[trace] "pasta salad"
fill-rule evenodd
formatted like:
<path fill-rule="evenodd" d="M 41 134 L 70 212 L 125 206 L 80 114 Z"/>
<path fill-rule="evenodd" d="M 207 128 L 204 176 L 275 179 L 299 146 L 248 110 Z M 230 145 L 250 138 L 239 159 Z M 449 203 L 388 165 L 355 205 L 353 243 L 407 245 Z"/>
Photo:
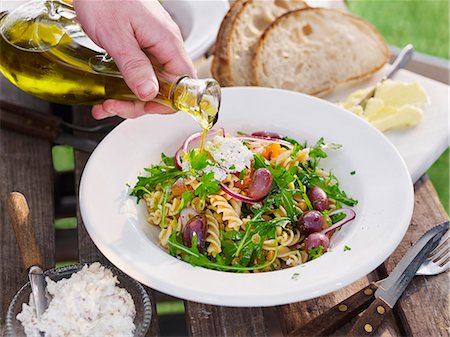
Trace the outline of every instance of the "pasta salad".
<path fill-rule="evenodd" d="M 172 158 L 162 154 L 161 162 L 145 169 L 147 174 L 139 177 L 131 193 L 139 201 L 144 199 L 148 212 L 147 223 L 160 227 L 159 244 L 172 255 L 193 265 L 222 271 L 253 272 L 277 270 L 301 264 L 319 257 L 327 251 L 331 237 L 338 228 L 356 217 L 353 209 L 342 207 L 356 205 L 357 201 L 346 194 L 340 187 L 335 175 L 320 168 L 320 160 L 327 157 L 326 151 L 338 149 L 340 145 L 328 144 L 321 138 L 313 146 L 270 132 L 256 132 L 251 135 L 242 134 L 231 136 L 220 129 L 208 132 L 204 147 L 200 150 L 200 134 L 194 134 L 188 138 Z"/>

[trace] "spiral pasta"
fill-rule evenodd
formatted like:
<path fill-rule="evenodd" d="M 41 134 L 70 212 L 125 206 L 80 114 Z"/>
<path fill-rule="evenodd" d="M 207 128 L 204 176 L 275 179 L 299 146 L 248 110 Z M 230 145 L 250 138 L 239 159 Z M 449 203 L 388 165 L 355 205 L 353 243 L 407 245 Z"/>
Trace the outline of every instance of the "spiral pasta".
<path fill-rule="evenodd" d="M 332 189 L 340 191 L 335 175 L 318 167 L 318 155 L 312 155 L 314 160 L 310 160 L 310 152 L 317 154 L 318 149 L 326 149 L 322 138 L 311 150 L 294 142 L 290 145 L 284 140 L 266 139 L 247 137 L 217 137 L 216 143 L 206 143 L 204 152 L 193 149 L 175 160 L 163 155 L 161 164 L 153 166 L 148 170 L 150 178 L 141 177 L 133 193 L 145 202 L 148 212 L 147 221 L 152 225 L 159 227 L 159 244 L 173 255 L 195 265 L 214 269 L 247 272 L 261 272 L 296 266 L 316 257 L 322 253 L 319 248 L 310 255 L 312 250 L 305 239 L 304 227 L 299 229 L 298 224 L 302 216 L 313 208 L 308 191 L 313 187 L 337 185 Z M 335 200 L 330 196 L 326 212 L 339 208 L 342 199 L 349 200 L 345 193 L 338 194 Z M 311 184 L 310 177 L 314 177 L 316 183 Z M 321 213 L 324 218 L 330 213 Z M 195 236 L 197 244 L 193 246 Z"/>
<path fill-rule="evenodd" d="M 211 204 L 216 208 L 216 212 L 222 215 L 222 220 L 227 223 L 225 226 L 226 230 L 233 230 L 238 231 L 243 223 L 236 211 L 224 197 L 218 195 L 214 195 L 210 197 Z"/>
<path fill-rule="evenodd" d="M 222 251 L 221 246 L 220 235 L 220 231 L 219 224 L 217 220 L 214 216 L 210 209 L 205 211 L 205 215 L 208 227 L 207 232 L 206 242 L 209 243 L 207 250 L 208 255 L 210 255 L 214 257 Z"/>

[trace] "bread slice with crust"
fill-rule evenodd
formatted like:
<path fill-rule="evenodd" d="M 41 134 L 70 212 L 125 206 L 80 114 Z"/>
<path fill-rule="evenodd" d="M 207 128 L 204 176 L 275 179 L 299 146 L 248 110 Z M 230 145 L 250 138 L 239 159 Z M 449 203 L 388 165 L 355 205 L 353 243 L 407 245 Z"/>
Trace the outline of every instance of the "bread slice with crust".
<path fill-rule="evenodd" d="M 218 73 L 222 85 L 229 86 L 251 85 L 252 70 L 251 70 L 254 47 L 265 30 L 275 19 L 289 11 L 307 7 L 306 3 L 301 0 L 250 0 L 244 1 L 239 5 L 240 9 L 234 12 L 231 19 L 224 23 L 230 27 L 224 28 L 224 33 L 220 38 L 215 55 L 216 60 L 213 67 L 217 67 L 212 72 Z"/>
<path fill-rule="evenodd" d="M 230 82 L 229 78 L 220 72 L 221 67 L 222 68 L 221 64 L 224 62 L 222 53 L 224 49 L 222 46 L 228 35 L 233 21 L 237 14 L 240 10 L 245 2 L 245 0 L 237 0 L 232 3 L 229 10 L 222 21 L 216 40 L 214 47 L 214 51 L 213 56 L 211 67 L 211 74 L 217 81 L 223 85 Z"/>
<path fill-rule="evenodd" d="M 314 95 L 322 94 L 330 91 L 338 84 L 368 77 L 378 70 L 388 61 L 389 51 L 387 44 L 375 28 L 365 21 L 352 15 L 337 10 L 321 8 L 309 8 L 301 10 L 292 11 L 280 17 L 268 27 L 257 43 L 253 60 L 253 84 L 259 86 L 267 86 L 292 90 Z"/>

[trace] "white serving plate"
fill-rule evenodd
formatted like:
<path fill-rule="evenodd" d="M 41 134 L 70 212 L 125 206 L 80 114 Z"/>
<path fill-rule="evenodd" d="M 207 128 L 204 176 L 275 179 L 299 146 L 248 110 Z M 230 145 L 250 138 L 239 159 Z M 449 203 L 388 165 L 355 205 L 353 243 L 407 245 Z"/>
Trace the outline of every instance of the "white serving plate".
<path fill-rule="evenodd" d="M 342 149 L 333 152 L 323 162 L 323 168 L 332 169 L 340 181 L 341 187 L 350 195 L 358 199 L 360 203 L 354 207 L 358 217 L 333 236 L 331 251 L 318 259 L 300 266 L 272 272 L 249 274 L 222 272 L 192 266 L 171 256 L 158 246 L 158 227 L 146 224 L 146 210 L 142 201 L 138 206 L 133 198 L 129 197 L 130 187 L 135 184 L 137 176 L 144 173 L 143 168 L 159 161 L 161 152 L 172 155 L 188 135 L 198 131 L 198 126 L 187 114 L 179 113 L 168 116 L 147 115 L 138 119 L 124 121 L 103 140 L 90 157 L 82 176 L 79 195 L 82 217 L 89 234 L 102 253 L 116 266 L 132 277 L 154 289 L 181 298 L 198 302 L 229 306 L 271 306 L 314 298 L 341 288 L 371 272 L 391 254 L 404 236 L 411 218 L 413 206 L 413 187 L 406 165 L 394 147 L 382 133 L 350 113 L 322 100 L 302 94 L 275 89 L 246 87 L 248 88 L 223 88 L 223 98 L 218 127 L 224 127 L 227 132 L 270 130 L 313 143 L 322 136 L 329 142 L 343 144 Z M 344 251 L 344 245 L 351 246 L 351 251 Z M 295 273 L 299 274 L 297 278 L 292 277 Z"/>

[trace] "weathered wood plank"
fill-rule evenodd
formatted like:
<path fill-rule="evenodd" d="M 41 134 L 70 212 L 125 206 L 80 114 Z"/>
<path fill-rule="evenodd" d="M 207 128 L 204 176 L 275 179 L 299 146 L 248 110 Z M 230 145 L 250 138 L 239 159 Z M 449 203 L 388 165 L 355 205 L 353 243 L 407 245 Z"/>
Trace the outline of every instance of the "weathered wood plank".
<path fill-rule="evenodd" d="M 16 292 L 27 280 L 27 274 L 22 265 L 22 261 L 8 216 L 6 205 L 7 194 L 15 190 L 23 193 L 27 199 L 30 210 L 30 218 L 35 228 L 37 241 L 44 260 L 44 268 L 50 268 L 54 266 L 54 241 L 55 237 L 53 223 L 54 218 L 53 195 L 53 179 L 51 153 L 51 144 L 47 141 L 34 138 L 6 130 L 0 130 L 0 222 L 0 290 L 0 332 L 4 325 L 4 321 L 8 305 Z M 0 82 L 1 89 L 0 94 L 1 99 L 46 113 L 50 111 L 50 105 L 22 92 L 1 77 Z"/>
<path fill-rule="evenodd" d="M 406 290 L 394 309 L 400 318 L 408 336 L 415 336 L 419 337 L 432 336 L 449 336 L 450 326 L 450 275 L 448 272 L 435 276 L 416 276 Z M 415 184 L 415 201 L 413 217 L 411 224 L 403 240 L 396 250 L 384 264 L 384 268 L 387 273 L 390 273 L 400 260 L 407 250 L 426 230 L 441 222 L 448 220 L 448 216 L 445 212 L 429 179 L 425 176 Z"/>
<path fill-rule="evenodd" d="M 81 262 L 88 261 L 100 261 L 105 264 L 109 264 L 109 262 L 97 248 L 89 236 L 84 226 L 80 213 L 79 207 L 77 207 L 78 231 L 78 241 L 79 257 Z M 91 116 L 89 107 L 73 107 L 73 118 L 74 124 L 86 126 L 92 126 L 100 122 L 94 120 Z M 90 155 L 76 150 L 75 155 L 76 166 L 75 170 L 76 194 L 78 196 L 79 183 L 83 169 Z M 159 336 L 159 331 L 158 320 L 156 310 L 156 303 L 153 289 L 145 287 L 151 299 L 153 312 L 152 321 L 147 336 Z M 95 135 L 89 135 L 90 138 L 99 140 L 99 137 Z"/>
<path fill-rule="evenodd" d="M 252 336 L 259 337 L 268 335 L 264 320 L 263 312 L 263 308 L 245 308 L 223 307 L 198 303 L 194 302 L 185 301 L 186 318 L 188 331 L 191 336 L 226 336 L 241 337 Z"/>

